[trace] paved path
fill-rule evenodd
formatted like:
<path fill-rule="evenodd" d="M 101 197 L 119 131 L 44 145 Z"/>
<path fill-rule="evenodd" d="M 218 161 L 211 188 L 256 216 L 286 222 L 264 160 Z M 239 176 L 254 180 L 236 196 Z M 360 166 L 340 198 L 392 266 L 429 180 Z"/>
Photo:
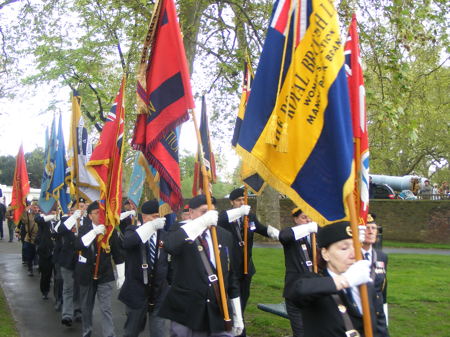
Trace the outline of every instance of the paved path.
<path fill-rule="evenodd" d="M 35 276 L 31 277 L 27 276 L 27 268 L 22 265 L 21 260 L 21 244 L 16 241 L 10 243 L 5 239 L 0 242 L 0 284 L 3 289 L 11 310 L 21 337 L 62 337 L 81 336 L 81 323 L 75 323 L 69 329 L 60 323 L 61 319 L 60 313 L 55 311 L 52 290 L 48 300 L 42 300 L 39 288 L 39 273 L 35 272 Z M 125 319 L 124 306 L 121 302 L 117 300 L 117 291 L 113 296 L 113 314 L 115 325 L 115 331 L 117 336 L 121 336 Z M 101 336 L 101 329 L 99 319 L 100 313 L 96 308 L 94 311 L 93 337 L 97 336 Z M 148 336 L 148 334 L 142 333 L 141 336 Z"/>
<path fill-rule="evenodd" d="M 21 262 L 21 244 L 16 241 L 10 243 L 5 239 L 0 242 L 0 284 L 3 289 L 10 307 L 21 337 L 62 337 L 81 336 L 81 323 L 75 323 L 71 328 L 67 328 L 61 325 L 60 320 L 61 320 L 60 313 L 54 310 L 54 301 L 51 295 L 49 300 L 42 300 L 39 288 L 39 274 L 36 272 L 34 277 L 27 276 L 27 271 Z M 123 304 L 117 300 L 117 292 L 115 292 L 113 298 L 113 315 L 114 317 L 116 336 L 122 336 L 122 329 L 125 319 Z M 406 249 L 390 248 L 385 250 L 387 253 L 424 254 L 435 254 L 450 255 L 450 250 Z M 93 336 L 101 336 L 99 319 L 100 314 L 96 308 L 94 311 L 94 327 Z M 255 247 L 264 247 L 281 248 L 281 244 L 271 243 L 255 243 Z M 148 336 L 145 330 L 140 336 Z"/>

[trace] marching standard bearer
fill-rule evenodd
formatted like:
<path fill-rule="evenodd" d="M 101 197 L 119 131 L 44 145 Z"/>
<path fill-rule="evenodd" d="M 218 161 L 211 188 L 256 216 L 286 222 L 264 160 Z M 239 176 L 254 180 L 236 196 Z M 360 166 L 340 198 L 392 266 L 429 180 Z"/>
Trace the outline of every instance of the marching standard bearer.
<path fill-rule="evenodd" d="M 229 196 L 230 202 L 233 208 L 229 210 L 220 213 L 218 221 L 219 226 L 231 233 L 233 240 L 232 251 L 236 261 L 236 268 L 235 273 L 239 283 L 242 311 L 244 312 L 250 293 L 250 286 L 252 277 L 256 271 L 252 258 L 252 252 L 254 233 L 255 233 L 278 240 L 279 231 L 275 228 L 271 226 L 266 226 L 260 223 L 255 214 L 250 213 L 250 206 L 244 204 L 244 188 L 237 188 L 231 192 Z M 248 214 L 248 234 L 247 249 L 248 273 L 244 274 L 244 224 L 243 219 Z M 245 336 L 245 330 L 244 332 L 242 336 Z"/>
<path fill-rule="evenodd" d="M 171 263 L 173 267 L 173 274 L 171 286 L 167 295 L 161 306 L 160 315 L 171 320 L 171 337 L 227 337 L 239 335 L 244 328 L 239 295 L 239 286 L 234 274 L 234 263 L 231 251 L 233 243 L 231 234 L 222 228 L 217 227 L 217 237 L 220 254 L 220 261 L 216 261 L 209 226 L 217 226 L 218 213 L 214 210 L 208 210 L 207 201 L 205 195 L 199 195 L 189 200 L 189 213 L 192 220 L 172 225 L 164 247 L 171 256 Z M 216 273 L 216 263 L 221 263 L 225 290 L 231 303 L 233 324 L 231 332 L 226 331 L 224 316 L 221 312 L 221 306 L 218 281 Z"/>
<path fill-rule="evenodd" d="M 80 229 L 75 248 L 80 251 L 76 265 L 75 271 L 76 279 L 79 283 L 80 287 L 80 296 L 82 316 L 82 337 L 91 337 L 92 331 L 92 318 L 95 301 L 95 297 L 97 297 L 102 316 L 101 320 L 102 332 L 102 337 L 115 337 L 112 315 L 111 302 L 114 279 L 115 281 L 111 258 L 114 260 L 118 277 L 117 284 L 118 289 L 123 284 L 125 267 L 123 257 L 121 253 L 120 244 L 116 230 L 114 229 L 109 241 L 110 249 L 110 253 L 101 248 L 98 269 L 98 277 L 94 281 L 94 274 L 97 252 L 97 236 L 106 232 L 105 226 L 99 223 L 99 204 L 95 200 L 87 209 L 88 216 L 92 223 L 85 223 Z"/>
<path fill-rule="evenodd" d="M 142 222 L 138 222 L 138 226 L 127 226 L 122 244 L 126 254 L 126 264 L 125 281 L 120 291 L 119 298 L 126 306 L 126 313 L 127 317 L 124 327 L 124 337 L 136 337 L 144 330 L 148 312 L 149 320 L 149 337 L 168 337 L 170 324 L 168 320 L 157 316 L 162 301 L 167 292 L 168 286 L 167 276 L 168 272 L 168 256 L 166 251 L 162 249 L 167 233 L 163 229 L 166 219 L 159 217 L 159 205 L 157 200 L 151 200 L 144 203 L 141 208 Z"/>

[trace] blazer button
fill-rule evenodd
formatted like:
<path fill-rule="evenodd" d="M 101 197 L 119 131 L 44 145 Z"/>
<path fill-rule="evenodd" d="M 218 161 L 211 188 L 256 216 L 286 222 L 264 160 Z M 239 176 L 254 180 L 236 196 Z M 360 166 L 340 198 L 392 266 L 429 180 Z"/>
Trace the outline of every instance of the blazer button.
<path fill-rule="evenodd" d="M 211 283 L 210 282 L 209 287 L 211 287 Z"/>
<path fill-rule="evenodd" d="M 210 299 L 207 299 L 206 302 L 209 303 L 210 301 Z"/>

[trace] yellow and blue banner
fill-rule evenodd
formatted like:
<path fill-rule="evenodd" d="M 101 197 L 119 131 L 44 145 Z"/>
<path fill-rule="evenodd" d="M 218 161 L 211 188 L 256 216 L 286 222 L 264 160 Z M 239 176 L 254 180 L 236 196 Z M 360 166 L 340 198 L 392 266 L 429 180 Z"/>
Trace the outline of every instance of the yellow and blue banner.
<path fill-rule="evenodd" d="M 354 187 L 352 129 L 347 82 L 345 75 L 343 45 L 340 37 L 337 13 L 331 1 L 323 0 L 278 0 L 275 4 L 262 53 L 239 134 L 236 149 L 246 164 L 255 169 L 262 178 L 281 193 L 286 195 L 319 224 L 323 225 L 349 218 L 345 200 Z"/>

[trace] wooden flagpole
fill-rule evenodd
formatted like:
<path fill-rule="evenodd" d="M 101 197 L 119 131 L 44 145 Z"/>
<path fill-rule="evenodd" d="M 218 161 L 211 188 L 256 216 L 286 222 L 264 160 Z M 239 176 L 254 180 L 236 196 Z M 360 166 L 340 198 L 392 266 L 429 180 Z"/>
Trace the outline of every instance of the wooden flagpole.
<path fill-rule="evenodd" d="M 349 208 L 350 214 L 350 219 L 351 227 L 353 235 L 352 236 L 353 242 L 356 261 L 362 260 L 361 244 L 359 240 L 358 219 L 356 212 L 355 201 L 353 190 L 352 191 L 347 198 L 347 204 Z M 363 312 L 364 333 L 365 337 L 373 337 L 373 336 L 370 307 L 368 297 L 367 285 L 365 284 L 359 286 L 361 301 Z"/>
<path fill-rule="evenodd" d="M 313 261 L 313 269 L 314 273 L 318 273 L 318 265 L 317 258 L 316 241 L 316 233 L 312 233 L 311 236 L 311 246 Z"/>
<path fill-rule="evenodd" d="M 218 279 L 220 294 L 222 312 L 224 317 L 225 326 L 231 326 L 231 320 L 229 315 L 228 306 L 223 276 L 222 266 L 220 258 L 220 253 L 218 247 L 217 231 L 215 226 L 211 226 L 210 229 L 212 239 L 214 254 L 216 262 L 216 270 Z M 204 164 L 204 157 L 202 145 L 200 132 L 196 118 L 196 115 L 194 109 L 191 109 L 191 113 L 196 133 L 197 139 L 199 146 L 199 150 L 201 170 L 203 178 L 203 191 L 206 197 L 208 208 L 210 211 L 212 208 L 212 201 L 211 194 L 209 190 L 209 179 L 206 168 Z"/>
<path fill-rule="evenodd" d="M 244 239 L 244 244 L 243 251 L 244 257 L 243 263 L 244 261 L 244 274 L 247 275 L 248 273 L 248 219 L 249 221 L 248 216 L 249 215 L 244 216 L 244 221 L 243 226 L 244 236 L 243 241 Z M 244 190 L 244 204 L 248 206 L 248 189 L 247 185 L 245 185 Z"/>

